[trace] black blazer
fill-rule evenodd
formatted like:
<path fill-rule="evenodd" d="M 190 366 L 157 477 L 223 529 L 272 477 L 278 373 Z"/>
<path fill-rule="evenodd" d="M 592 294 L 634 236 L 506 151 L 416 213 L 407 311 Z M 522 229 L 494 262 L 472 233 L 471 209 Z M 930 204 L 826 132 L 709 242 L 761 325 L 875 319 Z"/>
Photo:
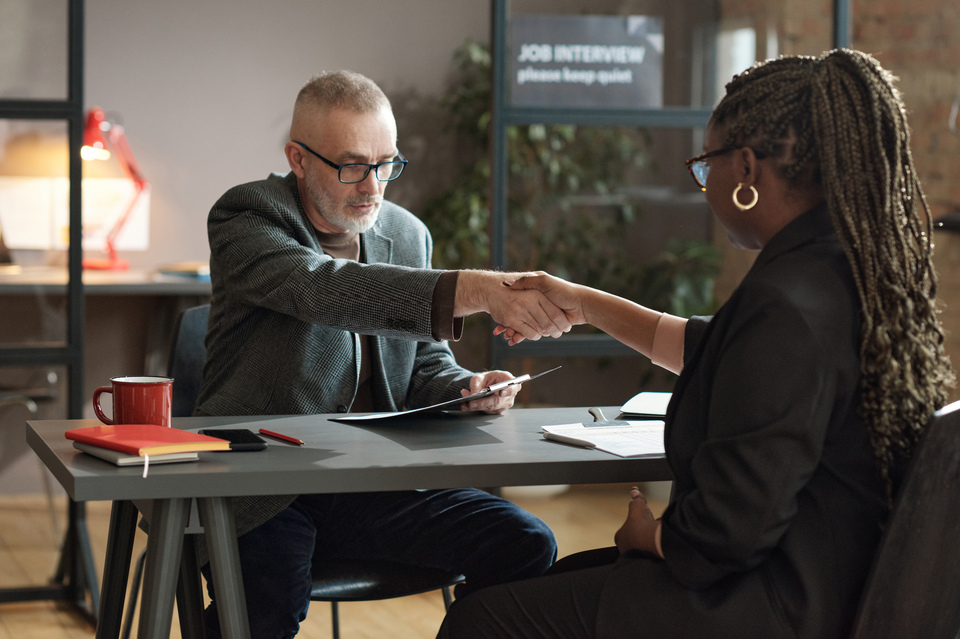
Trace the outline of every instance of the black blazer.
<path fill-rule="evenodd" d="M 665 441 L 668 460 L 675 475 L 673 493 L 661 527 L 665 562 L 634 558 L 620 561 L 603 593 L 600 636 L 620 636 L 630 627 L 662 637 L 840 637 L 850 626 L 887 511 L 885 493 L 866 431 L 858 415 L 860 370 L 861 305 L 848 262 L 838 243 L 826 207 L 819 207 L 795 219 L 768 243 L 738 289 L 712 320 L 691 318 L 686 333 L 685 366 L 678 380 L 666 419 Z"/>

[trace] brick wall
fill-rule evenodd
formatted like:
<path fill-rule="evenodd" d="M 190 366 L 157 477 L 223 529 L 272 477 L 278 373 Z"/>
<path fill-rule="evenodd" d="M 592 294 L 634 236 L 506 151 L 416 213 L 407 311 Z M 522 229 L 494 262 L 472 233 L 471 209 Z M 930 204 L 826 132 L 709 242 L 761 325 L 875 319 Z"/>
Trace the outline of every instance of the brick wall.
<path fill-rule="evenodd" d="M 950 108 L 960 84 L 960 2 L 953 0 L 861 0 L 853 4 L 853 46 L 875 56 L 881 64 L 899 78 L 898 84 L 905 102 L 912 131 L 912 151 L 920 178 L 935 219 L 941 215 L 960 210 L 960 138 L 951 134 L 948 127 Z M 960 235 L 940 232 L 935 235 L 935 262 L 940 280 L 940 298 L 943 308 L 942 320 L 947 333 L 947 348 L 956 367 L 960 365 Z M 954 399 L 960 399 L 960 393 L 954 392 Z"/>
<path fill-rule="evenodd" d="M 912 134 L 912 151 L 917 169 L 934 218 L 960 210 L 960 138 L 949 132 L 948 123 L 951 106 L 960 85 L 960 1 L 952 0 L 859 0 L 853 3 L 853 47 L 871 54 L 887 69 L 899 78 L 897 83 L 907 107 Z M 956 367 L 960 368 L 960 233 L 937 232 L 935 236 L 935 264 L 940 280 L 939 298 L 943 310 L 942 321 L 947 334 L 946 348 Z M 822 21 L 818 30 L 812 18 L 821 19 L 828 10 L 821 1 L 785 0 L 783 6 L 781 53 L 814 53 L 822 39 Z M 714 240 L 724 253 L 724 269 L 716 283 L 719 299 L 726 299 L 752 263 L 754 254 L 731 248 L 724 232 L 717 224 Z M 731 0 L 724 8 L 734 11 L 747 8 L 751 3 Z M 954 390 L 953 399 L 960 399 L 960 392 Z"/>

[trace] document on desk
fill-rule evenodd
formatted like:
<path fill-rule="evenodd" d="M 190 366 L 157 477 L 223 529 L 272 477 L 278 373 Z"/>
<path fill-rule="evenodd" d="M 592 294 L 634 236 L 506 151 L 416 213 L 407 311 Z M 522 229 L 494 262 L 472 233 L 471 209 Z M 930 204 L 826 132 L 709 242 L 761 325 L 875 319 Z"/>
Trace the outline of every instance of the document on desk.
<path fill-rule="evenodd" d="M 629 421 L 624 425 L 595 426 L 590 423 L 581 423 L 545 426 L 541 429 L 545 439 L 599 450 L 623 457 L 646 457 L 661 456 L 665 454 L 663 436 L 664 422 L 660 420 L 645 420 L 643 421 Z"/>
<path fill-rule="evenodd" d="M 471 401 L 489 396 L 511 386 L 522 384 L 557 370 L 562 366 L 558 366 L 531 376 L 527 374 L 486 387 L 476 393 L 463 397 L 457 398 L 429 406 L 403 411 L 382 413 L 347 415 L 329 418 L 333 421 L 346 422 L 356 421 L 357 422 L 381 420 L 400 417 L 407 417 L 419 413 L 433 411 L 442 411 Z"/>

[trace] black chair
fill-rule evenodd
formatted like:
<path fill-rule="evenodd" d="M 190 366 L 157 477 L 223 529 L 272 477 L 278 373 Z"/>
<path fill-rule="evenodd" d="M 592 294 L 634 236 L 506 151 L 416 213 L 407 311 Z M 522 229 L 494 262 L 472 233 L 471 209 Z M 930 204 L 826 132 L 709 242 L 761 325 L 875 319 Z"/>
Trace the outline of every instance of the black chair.
<path fill-rule="evenodd" d="M 205 339 L 210 308 L 209 304 L 186 309 L 177 317 L 167 364 L 167 376 L 173 378 L 172 417 L 188 417 L 192 414 L 203 379 L 203 369 L 206 357 Z M 184 566 L 178 587 L 178 610 L 181 620 L 181 626 L 193 627 L 193 636 L 202 638 L 202 591 L 196 569 L 190 568 L 196 560 L 192 544 L 184 544 Z M 135 565 L 130 596 L 130 601 L 124 617 L 120 635 L 121 639 L 128 639 L 131 635 L 134 612 L 137 604 L 146 556 L 145 551 L 140 554 Z M 188 588 L 184 596 L 180 596 L 181 588 Z M 188 630 L 183 632 L 186 639 Z"/>
<path fill-rule="evenodd" d="M 333 638 L 340 639 L 338 603 L 380 600 L 418 594 L 434 590 L 442 590 L 445 607 L 450 607 L 452 600 L 451 587 L 465 579 L 462 575 L 426 567 L 408 566 L 393 562 L 340 560 L 312 566 L 311 600 L 331 603 Z M 191 416 L 203 379 L 203 369 L 206 358 L 205 338 L 210 310 L 209 304 L 186 309 L 177 320 L 168 366 L 168 376 L 173 377 L 173 417 Z M 178 609 L 184 635 L 202 637 L 202 596 L 199 591 L 199 573 L 182 565 L 178 597 Z M 131 601 L 124 620 L 121 637 L 129 638 L 145 557 L 144 552 L 138 560 L 134 574 Z M 187 550 L 192 544 L 184 544 L 186 566 L 196 559 Z M 182 601 L 180 588 L 186 588 L 191 594 Z"/>
<path fill-rule="evenodd" d="M 929 639 L 956 639 L 960 634 L 960 402 L 954 402 L 934 415 L 918 447 L 890 518 L 865 589 L 852 637 L 856 639 L 876 639 L 914 637 Z"/>
<path fill-rule="evenodd" d="M 312 565 L 312 577 L 311 600 L 329 602 L 331 606 L 333 639 L 339 639 L 339 602 L 373 601 L 413 595 L 436 590 L 442 590 L 445 608 L 449 609 L 452 602 L 451 587 L 465 579 L 462 575 L 433 568 L 412 566 L 384 561 L 336 560 Z"/>
<path fill-rule="evenodd" d="M 184 417 L 192 415 L 203 380 L 203 369 L 206 359 L 205 337 L 207 329 L 210 307 L 209 304 L 189 308 L 183 311 L 177 319 L 174 330 L 174 335 L 168 362 L 168 377 L 174 378 L 172 414 L 175 417 Z"/>

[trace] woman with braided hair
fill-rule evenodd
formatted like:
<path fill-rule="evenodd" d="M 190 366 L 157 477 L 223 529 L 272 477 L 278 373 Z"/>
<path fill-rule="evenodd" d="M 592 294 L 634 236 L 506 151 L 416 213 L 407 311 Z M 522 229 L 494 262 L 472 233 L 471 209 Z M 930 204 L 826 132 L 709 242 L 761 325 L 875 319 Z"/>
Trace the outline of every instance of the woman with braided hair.
<path fill-rule="evenodd" d="M 669 504 L 661 519 L 654 519 L 641 492 L 632 490 L 626 521 L 614 536 L 616 546 L 562 558 L 544 577 L 481 590 L 454 603 L 441 629 L 440 637 L 759 637 L 830 638 L 848 635 L 868 571 L 903 471 L 930 415 L 945 403 L 956 378 L 945 353 L 935 305 L 936 279 L 931 256 L 931 217 L 913 166 L 905 110 L 891 77 L 870 55 L 840 48 L 818 57 L 784 57 L 757 64 L 731 80 L 706 129 L 704 152 L 686 163 L 734 246 L 760 251 L 749 273 L 714 317 L 684 319 L 662 314 L 607 293 L 541 274 L 520 279 L 513 287 L 540 290 L 577 324 L 590 323 L 679 375 L 665 421 L 665 452 L 675 477 Z M 513 344 L 522 338 L 508 327 L 497 328 Z"/>

